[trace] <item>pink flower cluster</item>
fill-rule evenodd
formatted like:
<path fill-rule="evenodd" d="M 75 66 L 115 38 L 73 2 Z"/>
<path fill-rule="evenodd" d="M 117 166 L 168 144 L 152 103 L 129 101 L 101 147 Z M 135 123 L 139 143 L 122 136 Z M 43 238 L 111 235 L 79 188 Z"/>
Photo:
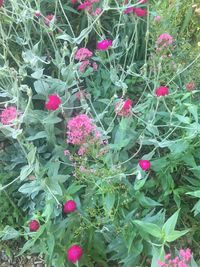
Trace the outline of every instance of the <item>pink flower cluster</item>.
<path fill-rule="evenodd" d="M 87 66 L 92 65 L 94 71 L 96 71 L 98 68 L 98 66 L 96 62 L 92 62 L 92 64 L 89 60 L 92 56 L 93 54 L 89 49 L 85 48 L 81 48 L 77 50 L 75 54 L 75 59 L 80 61 L 81 63 L 80 67 L 79 65 L 79 70 L 80 72 L 84 72 L 87 67 Z"/>
<path fill-rule="evenodd" d="M 142 8 L 128 7 L 124 12 L 124 14 L 134 13 L 136 16 L 141 17 L 147 16 L 147 10 Z"/>
<path fill-rule="evenodd" d="M 190 261 L 192 256 L 191 251 L 188 247 L 186 250 L 182 250 L 184 249 L 179 250 L 179 255 L 173 259 L 171 258 L 171 254 L 168 254 L 164 256 L 165 263 L 159 260 L 158 261 L 158 266 L 163 267 L 188 267 L 188 265 L 187 265 Z"/>
<path fill-rule="evenodd" d="M 93 9 L 93 5 L 94 3 L 98 3 L 101 1 L 99 0 L 87 0 L 89 1 L 84 1 L 84 2 L 78 5 L 77 10 L 84 10 L 88 12 L 92 15 L 94 16 L 98 16 L 102 11 L 101 7 L 100 9 L 99 7 L 94 10 Z M 75 0 L 71 0 L 72 4 L 74 5 L 77 1 Z"/>
<path fill-rule="evenodd" d="M 90 118 L 85 114 L 80 114 L 73 118 L 68 121 L 67 128 L 68 129 L 67 133 L 68 137 L 67 142 L 76 145 L 82 145 L 87 142 L 87 140 L 93 136 L 96 132 L 96 127 L 93 123 L 91 118 Z"/>
<path fill-rule="evenodd" d="M 127 117 L 131 115 L 132 107 L 132 100 L 130 99 L 128 99 L 124 101 L 122 100 L 121 100 L 116 104 L 115 108 L 115 112 L 118 116 Z"/>
<path fill-rule="evenodd" d="M 162 33 L 164 34 L 161 34 L 158 38 L 156 42 L 156 44 L 159 49 L 159 50 L 167 47 L 171 45 L 172 45 L 173 41 L 173 37 L 167 33 Z"/>
<path fill-rule="evenodd" d="M 17 118 L 18 113 L 16 107 L 12 106 L 9 107 L 4 109 L 1 114 L 0 117 L 1 123 L 5 125 L 7 125 L 11 124 L 13 120 Z"/>

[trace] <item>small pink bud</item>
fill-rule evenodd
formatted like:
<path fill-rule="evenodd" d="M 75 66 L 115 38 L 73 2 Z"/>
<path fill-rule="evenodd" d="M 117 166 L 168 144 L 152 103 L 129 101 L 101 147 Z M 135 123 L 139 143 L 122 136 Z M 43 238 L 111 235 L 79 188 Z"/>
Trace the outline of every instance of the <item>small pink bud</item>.
<path fill-rule="evenodd" d="M 150 161 L 146 160 L 141 160 L 139 161 L 139 165 L 142 169 L 142 170 L 146 171 L 147 170 L 151 167 L 151 165 Z"/>
<path fill-rule="evenodd" d="M 77 245 L 74 245 L 70 247 L 67 251 L 67 255 L 68 261 L 69 261 L 75 264 L 78 260 L 79 261 L 83 254 L 83 251 L 81 247 Z"/>
<path fill-rule="evenodd" d="M 31 222 L 30 220 L 29 227 L 30 231 L 32 232 L 36 232 L 40 227 L 40 225 L 38 221 L 36 220 L 32 220 Z"/>
<path fill-rule="evenodd" d="M 76 202 L 72 200 L 68 200 L 64 205 L 63 212 L 66 213 L 71 213 L 75 211 L 76 209 Z"/>

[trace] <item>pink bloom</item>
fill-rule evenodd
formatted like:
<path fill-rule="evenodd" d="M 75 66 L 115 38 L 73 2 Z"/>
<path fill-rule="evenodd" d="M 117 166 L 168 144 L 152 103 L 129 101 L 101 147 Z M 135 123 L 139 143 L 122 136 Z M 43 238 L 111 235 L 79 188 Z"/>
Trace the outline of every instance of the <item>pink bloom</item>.
<path fill-rule="evenodd" d="M 157 46 L 162 47 L 166 47 L 172 44 L 173 42 L 173 37 L 167 33 L 162 33 L 164 34 L 161 34 L 158 38 L 156 42 Z"/>
<path fill-rule="evenodd" d="M 157 264 L 161 267 L 167 267 L 167 264 L 159 260 L 158 259 Z"/>
<path fill-rule="evenodd" d="M 69 120 L 67 125 L 68 131 L 67 130 L 68 137 L 67 142 L 76 145 L 81 145 L 85 143 L 90 136 L 91 139 L 91 134 L 94 132 L 96 127 L 92 124 L 92 120 L 85 114 L 81 114 Z"/>
<path fill-rule="evenodd" d="M 68 200 L 64 205 L 63 212 L 66 213 L 71 213 L 75 211 L 76 209 L 76 202 L 72 200 Z"/>
<path fill-rule="evenodd" d="M 184 260 L 185 262 L 189 262 L 190 261 L 192 256 L 191 251 L 188 247 L 186 250 L 181 249 L 179 252 L 179 254 L 183 261 Z"/>
<path fill-rule="evenodd" d="M 112 47 L 112 40 L 108 40 L 107 39 L 103 40 L 97 43 L 97 49 L 100 50 L 107 50 L 111 45 Z"/>
<path fill-rule="evenodd" d="M 90 64 L 89 60 L 85 60 L 83 61 L 82 61 L 81 65 L 79 67 L 79 71 L 83 73 L 87 67 L 89 64 L 90 66 Z"/>
<path fill-rule="evenodd" d="M 18 113 L 16 107 L 12 106 L 9 107 L 4 109 L 1 114 L 0 116 L 1 122 L 2 124 L 7 125 L 11 124 L 13 120 L 17 118 Z"/>
<path fill-rule="evenodd" d="M 142 170 L 146 171 L 147 170 L 151 167 L 151 165 L 150 161 L 146 160 L 141 160 L 139 161 L 139 165 L 142 169 Z"/>
<path fill-rule="evenodd" d="M 4 0 L 0 0 L 0 6 L 1 8 L 4 4 Z"/>
<path fill-rule="evenodd" d="M 158 97 L 168 95 L 169 93 L 169 88 L 164 86 L 162 86 L 158 87 L 155 91 L 155 92 Z"/>
<path fill-rule="evenodd" d="M 38 221 L 36 220 L 32 220 L 31 222 L 30 220 L 29 227 L 30 231 L 33 232 L 37 231 L 40 227 L 40 225 Z"/>
<path fill-rule="evenodd" d="M 120 100 L 116 105 L 115 109 L 115 113 L 119 116 L 121 116 L 126 117 L 131 115 L 132 105 L 132 100 L 130 99 L 128 99 L 125 101 Z"/>
<path fill-rule="evenodd" d="M 92 13 L 93 16 L 97 16 L 101 14 L 102 10 L 101 8 L 95 8 L 97 9 L 93 12 Z"/>
<path fill-rule="evenodd" d="M 77 245 L 75 245 L 71 246 L 67 251 L 67 253 L 68 261 L 69 261 L 75 264 L 78 260 L 79 261 L 83 254 L 83 251 L 81 247 Z"/>
<path fill-rule="evenodd" d="M 89 49 L 85 48 L 81 48 L 77 50 L 75 55 L 75 59 L 80 61 L 85 60 L 91 57 L 93 54 Z"/>
<path fill-rule="evenodd" d="M 93 62 L 92 65 L 94 71 L 97 71 L 98 67 L 98 64 L 95 62 Z"/>
<path fill-rule="evenodd" d="M 79 152 L 77 152 L 79 156 L 83 156 L 86 152 L 87 151 L 86 147 L 82 146 L 81 146 L 78 151 Z"/>
<path fill-rule="evenodd" d="M 128 7 L 124 12 L 124 14 L 135 13 L 135 15 L 139 16 L 137 17 L 142 17 L 147 15 L 147 10 L 145 9 L 140 8 Z"/>
<path fill-rule="evenodd" d="M 69 156 L 70 155 L 70 151 L 68 150 L 64 150 L 64 154 L 65 156 Z"/>
<path fill-rule="evenodd" d="M 45 16 L 44 21 L 44 23 L 47 24 L 45 25 L 49 27 L 51 22 L 51 21 L 55 20 L 55 15 L 51 14 L 49 14 Z"/>
<path fill-rule="evenodd" d="M 92 3 L 88 1 L 86 1 L 84 2 L 77 7 L 77 10 L 83 10 L 90 11 L 92 6 Z"/>
<path fill-rule="evenodd" d="M 133 13 L 134 11 L 135 15 L 139 16 L 137 17 L 142 17 L 147 15 L 147 10 L 146 9 L 138 8 L 134 8 Z"/>
<path fill-rule="evenodd" d="M 161 18 L 160 16 L 156 16 L 154 19 L 156 22 L 160 22 Z"/>
<path fill-rule="evenodd" d="M 190 82 L 186 84 L 186 88 L 189 92 L 190 91 L 194 90 L 196 86 L 194 82 Z"/>
<path fill-rule="evenodd" d="M 164 257 L 165 260 L 169 260 L 171 258 L 171 254 L 166 254 Z"/>
<path fill-rule="evenodd" d="M 72 5 L 74 5 L 76 2 L 76 0 L 71 0 Z"/>
<path fill-rule="evenodd" d="M 45 103 L 45 108 L 49 110 L 56 110 L 58 109 L 60 104 L 61 104 L 61 100 L 58 95 L 49 95 L 48 97 L 48 101 L 49 102 Z"/>
<path fill-rule="evenodd" d="M 34 16 L 38 18 L 41 17 L 41 13 L 38 9 L 36 12 L 35 10 Z"/>

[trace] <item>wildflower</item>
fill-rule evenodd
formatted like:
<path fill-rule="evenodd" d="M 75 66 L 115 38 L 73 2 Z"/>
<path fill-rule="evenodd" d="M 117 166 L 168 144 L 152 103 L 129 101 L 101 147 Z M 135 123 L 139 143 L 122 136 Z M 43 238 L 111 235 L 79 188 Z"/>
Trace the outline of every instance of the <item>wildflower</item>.
<path fill-rule="evenodd" d="M 64 155 L 66 156 L 70 156 L 70 151 L 68 150 L 64 150 Z"/>
<path fill-rule="evenodd" d="M 41 13 L 38 9 L 36 12 L 35 10 L 34 16 L 38 18 L 41 17 Z"/>
<path fill-rule="evenodd" d="M 140 0 L 139 3 L 140 4 L 144 4 L 148 2 L 148 0 Z"/>
<path fill-rule="evenodd" d="M 158 97 L 168 95 L 169 93 L 169 88 L 164 86 L 162 86 L 158 87 L 155 91 L 155 92 Z"/>
<path fill-rule="evenodd" d="M 0 0 L 0 6 L 1 8 L 4 4 L 4 0 Z"/>
<path fill-rule="evenodd" d="M 78 260 L 79 261 L 83 254 L 83 251 L 81 247 L 77 245 L 74 245 L 70 247 L 67 251 L 67 255 L 68 261 L 69 261 L 75 264 Z"/>
<path fill-rule="evenodd" d="M 84 2 L 77 7 L 78 10 L 83 10 L 90 11 L 92 6 L 92 3 L 88 1 L 86 1 Z"/>
<path fill-rule="evenodd" d="M 71 213 L 75 211 L 76 209 L 76 202 L 72 200 L 68 200 L 64 205 L 63 212 L 66 213 Z"/>
<path fill-rule="evenodd" d="M 37 231 L 40 227 L 40 225 L 38 221 L 36 220 L 32 220 L 31 222 L 30 220 L 29 227 L 30 231 L 33 232 Z"/>
<path fill-rule="evenodd" d="M 74 5 L 76 2 L 76 0 L 71 0 L 72 5 Z"/>
<path fill-rule="evenodd" d="M 182 259 L 183 260 L 186 262 L 189 262 L 191 260 L 192 254 L 191 256 L 191 251 L 188 247 L 186 250 L 181 249 L 180 251 L 179 249 L 179 255 Z"/>
<path fill-rule="evenodd" d="M 154 21 L 156 22 L 160 22 L 161 18 L 159 15 L 157 16 L 155 16 Z"/>
<path fill-rule="evenodd" d="M 112 40 L 108 40 L 107 39 L 103 40 L 97 43 L 97 49 L 100 50 L 107 50 L 111 45 L 112 47 Z"/>
<path fill-rule="evenodd" d="M 90 64 L 89 60 L 85 60 L 83 61 L 82 61 L 81 65 L 79 67 L 79 71 L 83 73 L 87 67 L 89 64 L 90 66 Z"/>
<path fill-rule="evenodd" d="M 1 114 L 0 117 L 1 123 L 5 125 L 7 125 L 11 124 L 13 120 L 17 118 L 18 113 L 16 107 L 12 106 L 9 107 L 4 109 Z"/>
<path fill-rule="evenodd" d="M 145 9 L 139 8 L 129 7 L 124 11 L 124 15 L 125 14 L 133 13 L 139 17 L 142 17 L 147 15 L 147 10 Z"/>
<path fill-rule="evenodd" d="M 80 61 L 85 60 L 91 57 L 93 54 L 89 49 L 85 48 L 81 48 L 77 50 L 75 55 L 75 59 Z"/>
<path fill-rule="evenodd" d="M 128 99 L 125 101 L 120 100 L 116 105 L 115 109 L 115 113 L 119 116 L 127 117 L 127 116 L 131 115 L 132 105 L 132 100 L 130 99 Z"/>
<path fill-rule="evenodd" d="M 97 9 L 93 12 L 92 13 L 93 16 L 97 16 L 101 14 L 102 10 L 101 8 L 95 8 Z"/>
<path fill-rule="evenodd" d="M 51 110 L 56 110 L 58 109 L 60 104 L 61 104 L 61 100 L 58 95 L 49 95 L 48 98 L 48 102 L 46 103 L 45 104 L 46 109 Z"/>
<path fill-rule="evenodd" d="M 142 170 L 146 171 L 147 170 L 151 167 L 151 165 L 150 161 L 146 160 L 140 160 L 139 162 L 139 166 L 140 166 Z"/>
<path fill-rule="evenodd" d="M 47 24 L 45 25 L 49 27 L 51 22 L 55 20 L 55 15 L 53 14 L 49 14 L 45 16 L 44 21 L 44 23 Z"/>
<path fill-rule="evenodd" d="M 162 33 L 164 34 L 161 34 L 158 38 L 156 42 L 157 46 L 162 47 L 167 47 L 173 43 L 173 37 L 167 33 Z"/>
<path fill-rule="evenodd" d="M 85 114 L 80 114 L 82 115 L 77 115 L 77 116 L 69 120 L 67 125 L 68 131 L 67 130 L 68 137 L 67 142 L 76 145 L 81 145 L 85 143 L 87 141 L 88 137 L 91 137 L 91 134 L 95 132 L 96 127 L 92 124 L 92 120 Z"/>
<path fill-rule="evenodd" d="M 87 147 L 81 146 L 78 151 L 79 152 L 77 152 L 79 156 L 83 156 L 86 152 L 87 149 L 85 148 Z"/>
<path fill-rule="evenodd" d="M 189 92 L 190 91 L 194 90 L 196 86 L 194 82 L 190 82 L 186 84 L 186 88 Z"/>
<path fill-rule="evenodd" d="M 98 64 L 95 62 L 93 62 L 92 65 L 94 71 L 97 71 L 98 67 Z"/>

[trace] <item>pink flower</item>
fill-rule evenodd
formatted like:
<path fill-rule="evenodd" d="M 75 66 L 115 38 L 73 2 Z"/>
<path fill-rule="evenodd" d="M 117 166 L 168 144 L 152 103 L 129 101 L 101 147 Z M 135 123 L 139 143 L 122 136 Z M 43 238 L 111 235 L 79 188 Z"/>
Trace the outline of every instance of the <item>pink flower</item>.
<path fill-rule="evenodd" d="M 90 64 L 89 60 L 85 60 L 83 61 L 82 61 L 81 65 L 79 67 L 79 71 L 83 73 L 87 67 L 89 64 L 90 66 Z"/>
<path fill-rule="evenodd" d="M 189 92 L 190 91 L 194 90 L 196 86 L 194 82 L 190 82 L 186 84 L 186 88 Z"/>
<path fill-rule="evenodd" d="M 71 0 L 72 5 L 74 5 L 76 2 L 76 0 Z"/>
<path fill-rule="evenodd" d="M 129 7 L 124 11 L 124 15 L 125 14 L 133 13 L 139 17 L 142 17 L 147 15 L 147 10 L 145 9 L 139 8 Z"/>
<path fill-rule="evenodd" d="M 32 220 L 31 222 L 30 220 L 29 227 L 30 231 L 33 232 L 37 231 L 40 227 L 40 225 L 38 221 L 36 220 Z"/>
<path fill-rule="evenodd" d="M 166 47 L 172 44 L 173 42 L 173 37 L 167 33 L 162 33 L 164 34 L 161 34 L 158 38 L 156 42 L 157 46 L 162 47 Z"/>
<path fill-rule="evenodd" d="M 169 260 L 171 258 L 171 254 L 166 254 L 164 257 L 165 260 Z"/>
<path fill-rule="evenodd" d="M 92 124 L 92 120 L 85 114 L 80 114 L 82 115 L 77 115 L 77 116 L 69 120 L 67 125 L 68 131 L 67 130 L 68 137 L 67 142 L 76 145 L 81 145 L 88 141 L 86 139 L 91 138 L 91 134 L 95 133 L 96 127 Z"/>
<path fill-rule="evenodd" d="M 51 22 L 51 21 L 55 20 L 55 15 L 53 14 L 49 14 L 45 16 L 44 21 L 44 23 L 47 24 L 45 25 L 49 27 Z"/>
<path fill-rule="evenodd" d="M 64 154 L 65 156 L 69 156 L 70 155 L 70 151 L 68 150 L 64 150 Z"/>
<path fill-rule="evenodd" d="M 98 64 L 95 62 L 93 62 L 92 65 L 94 71 L 97 71 L 98 67 Z"/>
<path fill-rule="evenodd" d="M 38 18 L 41 17 L 41 13 L 38 9 L 36 12 L 35 10 L 34 16 Z"/>
<path fill-rule="evenodd" d="M 9 107 L 4 109 L 1 114 L 0 116 L 1 122 L 2 124 L 7 125 L 11 124 L 13 120 L 17 118 L 18 113 L 16 107 L 12 106 Z"/>
<path fill-rule="evenodd" d="M 146 160 L 140 160 L 139 162 L 139 166 L 140 166 L 142 170 L 146 171 L 147 170 L 151 167 L 151 165 L 150 161 Z"/>
<path fill-rule="evenodd" d="M 147 15 L 147 10 L 146 9 L 138 8 L 134 8 L 133 13 L 134 11 L 135 15 L 139 16 L 137 17 L 142 17 Z"/>
<path fill-rule="evenodd" d="M 71 246 L 67 251 L 67 253 L 68 261 L 69 261 L 75 264 L 78 260 L 79 261 L 83 254 L 83 251 L 81 247 L 77 245 L 75 245 Z"/>
<path fill-rule="evenodd" d="M 91 57 L 93 54 L 89 49 L 85 48 L 81 48 L 77 50 L 75 55 L 75 59 L 80 61 L 85 60 Z"/>
<path fill-rule="evenodd" d="M 156 88 L 155 92 L 158 97 L 168 95 L 169 93 L 169 88 L 164 86 L 159 86 L 161 87 Z"/>
<path fill-rule="evenodd" d="M 103 40 L 97 43 L 97 49 L 100 50 L 107 50 L 111 45 L 112 47 L 112 40 L 108 40 L 107 39 Z"/>
<path fill-rule="evenodd" d="M 161 18 L 160 16 L 156 16 L 154 19 L 155 22 L 160 22 Z"/>
<path fill-rule="evenodd" d="M 140 0 L 139 3 L 140 4 L 144 4 L 148 2 L 148 0 Z"/>
<path fill-rule="evenodd" d="M 87 151 L 86 147 L 82 146 L 81 146 L 78 151 L 79 152 L 77 152 L 79 156 L 83 156 L 86 152 Z"/>
<path fill-rule="evenodd" d="M 159 260 L 158 259 L 157 264 L 161 267 L 167 267 L 167 264 Z"/>
<path fill-rule="evenodd" d="M 179 256 L 181 257 L 183 261 L 188 262 L 190 261 L 192 256 L 191 251 L 188 247 L 186 250 L 181 249 L 179 252 Z"/>
<path fill-rule="evenodd" d="M 83 10 L 90 11 L 92 6 L 92 3 L 88 1 L 86 1 L 84 2 L 77 7 L 77 10 Z"/>
<path fill-rule="evenodd" d="M 1 8 L 4 4 L 4 0 L 0 0 L 0 6 Z"/>
<path fill-rule="evenodd" d="M 76 202 L 72 200 L 68 200 L 64 205 L 63 212 L 66 213 L 71 213 L 75 211 L 76 209 Z"/>
<path fill-rule="evenodd" d="M 60 104 L 61 104 L 61 100 L 58 95 L 49 95 L 48 97 L 48 101 L 49 102 L 45 103 L 45 108 L 49 110 L 56 110 L 58 109 Z"/>
<path fill-rule="evenodd" d="M 97 16 L 101 14 L 102 10 L 101 8 L 95 8 L 97 9 L 93 12 L 92 13 L 93 16 Z"/>
<path fill-rule="evenodd" d="M 115 113 L 119 116 L 121 116 L 126 117 L 131 115 L 132 105 L 132 100 L 130 99 L 125 100 L 127 101 L 120 100 L 116 105 L 115 109 Z"/>

